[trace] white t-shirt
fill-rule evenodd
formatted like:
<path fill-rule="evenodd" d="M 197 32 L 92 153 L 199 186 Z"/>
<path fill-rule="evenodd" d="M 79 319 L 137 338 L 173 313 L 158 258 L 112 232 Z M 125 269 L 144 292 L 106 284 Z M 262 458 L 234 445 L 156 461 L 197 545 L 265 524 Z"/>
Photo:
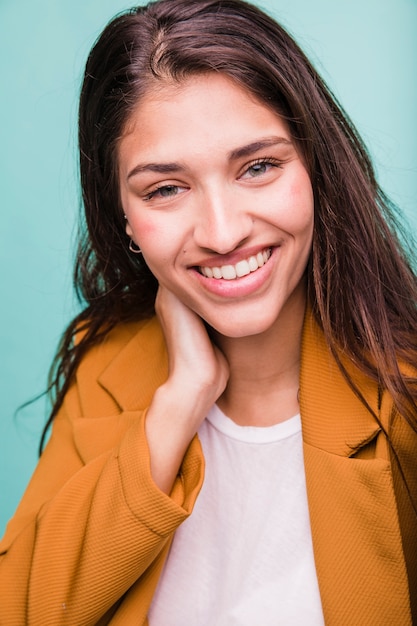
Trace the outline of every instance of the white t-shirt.
<path fill-rule="evenodd" d="M 257 623 L 266 626 L 323 626 L 324 622 L 313 555 L 305 482 L 300 415 L 270 427 L 240 427 L 214 406 L 198 431 L 206 462 L 205 480 L 192 514 L 178 529 L 154 597 L 149 616 L 150 626 L 252 626 Z"/>

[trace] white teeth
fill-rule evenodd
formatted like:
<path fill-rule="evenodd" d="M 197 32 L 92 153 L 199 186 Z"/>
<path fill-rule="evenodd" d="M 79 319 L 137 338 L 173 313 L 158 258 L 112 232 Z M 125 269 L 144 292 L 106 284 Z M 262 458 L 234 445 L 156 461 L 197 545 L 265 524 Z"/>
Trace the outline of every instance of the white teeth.
<path fill-rule="evenodd" d="M 245 276 L 261 267 L 267 262 L 271 255 L 271 249 L 268 248 L 254 256 L 252 256 L 245 260 L 240 261 L 235 265 L 226 265 L 218 267 L 200 267 L 201 274 L 208 278 L 231 280 Z"/>
<path fill-rule="evenodd" d="M 221 266 L 221 273 L 223 278 L 227 280 L 231 280 L 236 278 L 236 272 L 234 266 L 231 265 Z"/>
<path fill-rule="evenodd" d="M 264 259 L 263 254 L 264 253 L 260 252 L 256 255 L 256 257 L 259 267 L 262 267 L 264 264 Z"/>
<path fill-rule="evenodd" d="M 235 267 L 237 277 L 241 277 L 246 275 L 250 273 L 250 269 L 249 262 L 245 260 L 238 262 Z"/>

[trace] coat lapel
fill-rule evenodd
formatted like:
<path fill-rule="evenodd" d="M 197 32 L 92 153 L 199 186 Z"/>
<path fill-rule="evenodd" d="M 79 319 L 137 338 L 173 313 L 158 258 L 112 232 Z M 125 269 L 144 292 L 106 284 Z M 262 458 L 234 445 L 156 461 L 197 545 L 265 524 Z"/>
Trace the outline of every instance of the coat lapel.
<path fill-rule="evenodd" d="M 151 402 L 155 390 L 166 380 L 168 372 L 168 366 L 165 341 L 159 323 L 155 317 L 144 324 L 140 329 L 116 356 L 106 367 L 99 377 L 99 383 L 115 400 L 122 410 L 127 411 L 138 410 L 147 408 Z"/>
<path fill-rule="evenodd" d="M 117 445 L 127 430 L 137 422 L 139 417 L 150 404 L 155 390 L 166 380 L 168 368 L 164 339 L 158 321 L 154 318 L 148 321 L 122 326 L 108 336 L 104 342 L 96 347 L 97 353 L 82 363 L 83 371 L 78 388 L 77 400 L 82 404 L 82 415 L 89 415 L 88 419 L 82 418 L 73 421 L 74 437 L 78 452 L 85 463 Z M 75 407 L 71 414 L 76 414 Z M 107 393 L 102 393 L 103 388 Z"/>
<path fill-rule="evenodd" d="M 304 329 L 300 386 L 300 402 L 303 431 L 306 478 L 314 552 L 326 626 L 390 626 L 394 624 L 411 625 L 407 578 L 387 444 L 381 429 L 370 413 L 355 395 L 343 377 L 336 363 L 326 347 L 322 333 L 308 312 Z M 383 415 L 378 406 L 378 388 L 372 383 L 357 374 L 355 381 L 369 404 L 383 422 L 387 420 L 388 411 Z"/>

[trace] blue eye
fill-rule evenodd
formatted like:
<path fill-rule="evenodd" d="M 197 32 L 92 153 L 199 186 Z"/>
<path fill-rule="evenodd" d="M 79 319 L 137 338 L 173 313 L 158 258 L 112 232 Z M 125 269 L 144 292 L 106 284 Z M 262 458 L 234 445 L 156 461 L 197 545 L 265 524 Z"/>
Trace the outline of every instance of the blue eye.
<path fill-rule="evenodd" d="M 260 177 L 268 173 L 272 168 L 276 168 L 281 166 L 281 162 L 273 158 L 263 158 L 257 160 L 248 166 L 241 177 L 242 178 L 253 178 Z"/>
<path fill-rule="evenodd" d="M 255 177 L 260 175 L 265 174 L 272 165 L 269 163 L 265 162 L 261 162 L 250 166 L 247 171 L 247 172 L 250 176 Z"/>
<path fill-rule="evenodd" d="M 185 191 L 185 188 L 175 185 L 163 185 L 146 195 L 145 200 L 150 200 L 156 197 L 165 198 L 169 198 L 174 197 L 183 191 Z"/>
<path fill-rule="evenodd" d="M 170 197 L 176 195 L 178 192 L 178 187 L 173 185 L 168 185 L 162 187 L 157 190 L 158 194 L 162 197 Z"/>

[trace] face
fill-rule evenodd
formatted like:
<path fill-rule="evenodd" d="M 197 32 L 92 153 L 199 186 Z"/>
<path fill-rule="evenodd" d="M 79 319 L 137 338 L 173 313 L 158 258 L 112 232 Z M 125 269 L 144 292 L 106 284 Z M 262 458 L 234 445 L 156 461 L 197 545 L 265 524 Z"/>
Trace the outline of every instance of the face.
<path fill-rule="evenodd" d="M 220 333 L 229 337 L 241 337 L 265 332 L 285 316 L 304 315 L 305 289 L 303 278 L 311 247 L 313 227 L 313 191 L 307 171 L 285 124 L 278 115 L 228 78 L 217 74 L 191 78 L 180 85 L 167 85 L 149 93 L 139 104 L 119 145 L 119 162 L 121 199 L 127 222 L 126 232 L 141 249 L 145 260 L 156 279 Z"/>

